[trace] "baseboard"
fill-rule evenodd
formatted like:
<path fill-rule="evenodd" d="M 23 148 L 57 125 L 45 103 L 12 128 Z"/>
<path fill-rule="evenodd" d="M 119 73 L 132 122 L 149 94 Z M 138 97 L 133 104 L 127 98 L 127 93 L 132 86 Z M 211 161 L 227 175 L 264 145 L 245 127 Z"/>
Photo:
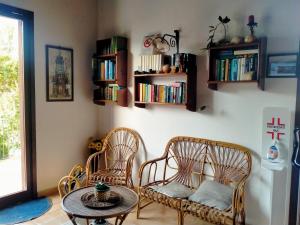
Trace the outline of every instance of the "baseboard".
<path fill-rule="evenodd" d="M 38 192 L 38 197 L 49 196 L 58 194 L 58 190 L 57 187 L 53 187 L 51 188 L 39 191 Z M 136 191 L 138 191 L 138 186 L 134 186 L 134 191 L 138 192 Z"/>
<path fill-rule="evenodd" d="M 58 190 L 57 187 L 53 187 L 51 188 L 39 191 L 38 192 L 38 197 L 49 196 L 58 194 Z"/>

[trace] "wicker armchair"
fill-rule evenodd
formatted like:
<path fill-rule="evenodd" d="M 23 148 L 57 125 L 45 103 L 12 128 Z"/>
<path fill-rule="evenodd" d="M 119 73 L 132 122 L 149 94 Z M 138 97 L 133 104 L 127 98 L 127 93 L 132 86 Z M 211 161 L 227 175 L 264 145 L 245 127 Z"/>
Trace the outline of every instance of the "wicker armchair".
<path fill-rule="evenodd" d="M 201 219 L 214 224 L 245 224 L 244 193 L 245 182 L 251 171 L 251 156 L 249 150 L 244 147 L 234 144 L 197 138 L 187 137 L 175 137 L 170 140 L 166 147 L 164 155 L 160 158 L 145 162 L 141 167 L 139 173 L 140 178 L 138 192 L 140 199 L 137 210 L 137 217 L 139 217 L 141 209 L 154 202 L 156 202 L 177 210 L 178 214 L 178 225 L 184 225 L 184 215 L 189 214 L 198 217 Z M 214 208 L 186 199 L 170 197 L 155 190 L 152 186 L 162 186 L 174 181 L 178 182 L 193 190 L 197 189 L 205 179 L 217 181 L 222 184 L 234 186 L 232 197 L 232 205 L 227 210 L 221 210 Z M 158 168 L 163 168 L 160 174 Z"/>
<path fill-rule="evenodd" d="M 111 185 L 124 185 L 133 188 L 132 175 L 132 170 L 133 160 L 138 149 L 139 144 L 139 140 L 138 136 L 136 132 L 130 129 L 126 128 L 117 128 L 108 133 L 104 141 L 102 150 L 92 155 L 88 158 L 86 166 L 87 180 L 87 185 L 93 185 L 99 181 L 107 183 Z M 104 166 L 101 167 L 101 156 L 104 156 Z"/>
<path fill-rule="evenodd" d="M 77 179 L 80 184 L 81 187 L 85 186 L 86 182 L 86 175 L 85 168 L 80 164 L 78 164 L 74 166 L 71 170 L 69 174 L 69 176 L 74 177 Z"/>
<path fill-rule="evenodd" d="M 69 193 L 73 191 L 82 187 L 80 182 L 76 177 L 70 175 L 62 177 L 58 183 L 58 189 L 60 197 L 61 198 L 62 198 Z M 74 172 L 79 171 L 77 170 L 81 167 L 78 165 L 77 165 L 71 170 L 70 174 L 74 174 Z M 75 217 L 71 216 L 72 215 L 67 214 L 69 218 L 73 221 L 75 220 Z M 86 219 L 86 224 L 89 225 L 89 219 Z"/>

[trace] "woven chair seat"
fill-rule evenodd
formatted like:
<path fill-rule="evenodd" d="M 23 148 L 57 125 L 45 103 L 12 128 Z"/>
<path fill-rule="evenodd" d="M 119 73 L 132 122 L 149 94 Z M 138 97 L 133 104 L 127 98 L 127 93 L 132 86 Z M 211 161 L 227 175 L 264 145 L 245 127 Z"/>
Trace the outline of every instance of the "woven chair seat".
<path fill-rule="evenodd" d="M 183 199 L 170 197 L 164 194 L 160 193 L 156 191 L 150 187 L 142 187 L 139 189 L 139 193 L 141 197 L 145 197 L 147 199 L 151 201 L 155 201 L 156 202 L 172 208 L 180 210 L 181 208 L 181 200 Z"/>
<path fill-rule="evenodd" d="M 116 170 L 100 170 L 90 175 L 89 180 L 89 184 L 94 184 L 98 182 L 101 182 L 108 183 L 112 185 L 124 185 L 126 182 L 126 175 L 124 171 Z"/>
<path fill-rule="evenodd" d="M 230 209 L 224 211 L 214 208 L 195 202 L 190 201 L 184 198 L 181 202 L 181 211 L 185 213 L 190 214 L 197 217 L 210 223 L 217 224 L 221 224 L 228 225 L 233 223 L 233 216 L 230 210 Z"/>

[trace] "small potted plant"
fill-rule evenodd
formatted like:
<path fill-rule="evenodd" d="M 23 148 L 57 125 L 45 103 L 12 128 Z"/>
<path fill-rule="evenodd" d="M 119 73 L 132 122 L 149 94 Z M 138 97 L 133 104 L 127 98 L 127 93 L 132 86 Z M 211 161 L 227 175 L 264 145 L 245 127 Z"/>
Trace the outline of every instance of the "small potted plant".
<path fill-rule="evenodd" d="M 110 192 L 108 192 L 110 188 L 105 184 L 101 182 L 98 182 L 95 186 L 94 192 L 95 198 L 99 201 L 103 201 L 107 200 L 108 196 L 109 198 L 108 193 Z"/>

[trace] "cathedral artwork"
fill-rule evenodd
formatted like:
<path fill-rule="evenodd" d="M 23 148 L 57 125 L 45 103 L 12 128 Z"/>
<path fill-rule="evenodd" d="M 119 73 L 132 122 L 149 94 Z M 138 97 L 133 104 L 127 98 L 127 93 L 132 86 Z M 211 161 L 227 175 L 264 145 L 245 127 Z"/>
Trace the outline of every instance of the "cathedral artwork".
<path fill-rule="evenodd" d="M 47 86 L 47 101 L 73 101 L 73 50 L 71 49 L 55 46 L 46 45 L 46 64 Z"/>

